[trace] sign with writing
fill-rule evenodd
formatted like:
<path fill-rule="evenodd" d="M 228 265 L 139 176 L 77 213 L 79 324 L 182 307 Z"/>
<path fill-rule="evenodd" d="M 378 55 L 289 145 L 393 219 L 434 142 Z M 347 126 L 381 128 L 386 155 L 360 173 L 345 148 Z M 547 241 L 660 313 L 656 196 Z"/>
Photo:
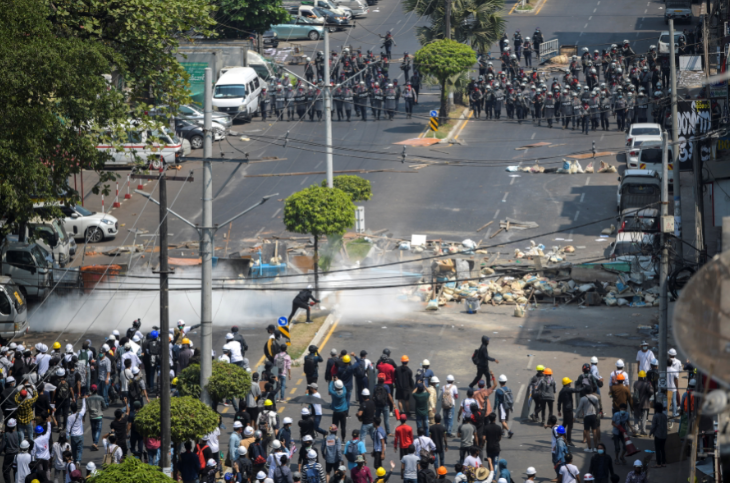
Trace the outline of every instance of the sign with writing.
<path fill-rule="evenodd" d="M 709 87 L 710 97 L 713 98 L 723 98 L 727 97 L 728 91 L 727 89 L 728 85 L 726 80 L 718 82 L 711 83 Z"/>
<path fill-rule="evenodd" d="M 680 171 L 692 171 L 693 167 L 693 157 L 695 148 L 700 149 L 699 155 L 701 161 L 709 161 L 711 153 L 709 144 L 701 140 L 696 143 L 694 138 L 708 132 L 711 128 L 711 112 L 710 101 L 706 99 L 699 99 L 688 101 L 679 101 L 677 107 L 678 139 L 679 143 L 677 156 L 679 161 Z"/>
<path fill-rule="evenodd" d="M 194 101 L 202 105 L 204 102 L 204 95 L 205 85 L 204 81 L 205 77 L 205 69 L 209 66 L 207 62 L 179 62 L 190 76 L 189 80 L 191 95 Z"/>

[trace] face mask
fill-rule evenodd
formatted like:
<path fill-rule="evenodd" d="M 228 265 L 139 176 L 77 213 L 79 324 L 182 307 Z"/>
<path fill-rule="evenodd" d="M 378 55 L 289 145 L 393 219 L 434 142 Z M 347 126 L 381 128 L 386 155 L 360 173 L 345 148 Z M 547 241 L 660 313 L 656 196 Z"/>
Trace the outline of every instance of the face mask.
<path fill-rule="evenodd" d="M 602 449 L 598 449 L 598 454 L 604 454 L 604 450 Z"/>

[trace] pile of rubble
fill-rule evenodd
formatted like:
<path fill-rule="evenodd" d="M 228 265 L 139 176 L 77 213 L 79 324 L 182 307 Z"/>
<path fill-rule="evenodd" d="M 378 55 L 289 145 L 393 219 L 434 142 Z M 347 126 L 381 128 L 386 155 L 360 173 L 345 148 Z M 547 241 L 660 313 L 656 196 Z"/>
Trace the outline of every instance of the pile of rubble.
<path fill-rule="evenodd" d="M 532 166 L 508 166 L 505 171 L 512 172 L 541 173 L 576 174 L 599 173 L 616 173 L 618 168 L 603 161 L 600 161 L 600 165 L 597 170 L 593 165 L 593 162 L 589 162 L 587 166 L 583 168 L 578 160 L 563 160 L 562 166 L 544 167 L 537 162 Z"/>

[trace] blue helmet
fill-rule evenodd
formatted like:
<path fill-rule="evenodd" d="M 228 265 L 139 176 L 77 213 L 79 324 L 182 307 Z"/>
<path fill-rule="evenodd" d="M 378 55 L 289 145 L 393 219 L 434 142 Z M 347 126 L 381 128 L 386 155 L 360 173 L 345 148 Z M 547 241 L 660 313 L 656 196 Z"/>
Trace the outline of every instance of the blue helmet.
<path fill-rule="evenodd" d="M 35 427 L 35 433 L 38 434 L 42 434 L 44 432 L 44 428 L 41 426 L 39 425 Z"/>
<path fill-rule="evenodd" d="M 228 472 L 224 475 L 225 482 L 226 481 L 230 481 L 234 478 L 233 477 L 232 473 Z"/>
<path fill-rule="evenodd" d="M 562 435 L 566 434 L 566 431 L 564 426 L 560 425 L 556 428 L 556 433 L 560 435 Z"/>
<path fill-rule="evenodd" d="M 159 332 L 157 330 L 153 330 L 150 334 L 153 339 L 155 339 L 159 337 Z"/>

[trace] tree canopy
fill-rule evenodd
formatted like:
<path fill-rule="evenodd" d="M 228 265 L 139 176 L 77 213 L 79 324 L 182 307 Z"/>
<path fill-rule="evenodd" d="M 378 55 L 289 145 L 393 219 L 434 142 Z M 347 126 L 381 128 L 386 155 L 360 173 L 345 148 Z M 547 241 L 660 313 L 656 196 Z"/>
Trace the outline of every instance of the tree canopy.
<path fill-rule="evenodd" d="M 216 30 L 229 37 L 245 37 L 257 33 L 262 34 L 273 25 L 289 20 L 290 15 L 282 6 L 282 0 L 218 0 L 216 4 L 218 8 L 214 19 L 220 24 Z"/>
<path fill-rule="evenodd" d="M 371 181 L 355 175 L 341 175 L 333 178 L 333 187 L 341 190 L 348 194 L 353 202 L 364 201 L 370 200 L 372 197 Z M 326 187 L 328 182 L 324 179 L 321 184 L 322 187 Z"/>
<path fill-rule="evenodd" d="M 213 431 L 218 426 L 219 416 L 213 409 L 194 396 L 172 397 L 170 401 L 171 423 L 171 440 L 175 443 L 181 443 L 188 440 L 196 439 Z M 160 399 L 153 399 L 136 414 L 134 426 L 143 436 L 160 437 Z"/>
<path fill-rule="evenodd" d="M 86 479 L 86 483 L 135 483 L 139 482 L 152 483 L 173 483 L 176 481 L 167 476 L 156 466 L 146 464 L 134 457 L 128 457 L 118 464 L 111 464 L 102 470 L 98 470 L 96 475 Z"/>
<path fill-rule="evenodd" d="M 355 224 L 355 207 L 349 195 L 340 189 L 322 187 L 314 185 L 293 194 L 286 199 L 284 210 L 284 223 L 288 231 L 296 233 L 310 234 L 316 237 L 331 234 L 343 234 Z"/>
<path fill-rule="evenodd" d="M 145 115 L 152 103 L 158 101 L 174 107 L 188 100 L 187 83 L 188 76 L 174 57 L 180 40 L 199 33 L 211 34 L 213 6 L 206 0 L 114 0 L 106 2 L 95 0 L 7 0 L 0 11 L 0 61 L 3 67 L 0 77 L 0 104 L 3 110 L 0 125 L 3 135 L 0 146 L 0 217 L 21 222 L 33 216 L 32 206 L 39 199 L 61 200 L 71 205 L 79 200 L 79 194 L 68 181 L 70 177 L 83 169 L 101 171 L 111 155 L 96 149 L 99 144 L 119 145 L 130 119 L 141 121 L 143 129 L 161 127 L 161 123 Z M 101 172 L 101 184 L 94 187 L 96 192 L 115 175 Z M 115 80 L 111 85 L 105 80 L 106 75 Z"/>
<path fill-rule="evenodd" d="M 213 361 L 212 370 L 212 374 L 208 382 L 207 389 L 213 401 L 223 401 L 226 399 L 235 397 L 238 398 L 245 397 L 249 392 L 251 385 L 251 378 L 249 373 L 244 369 L 236 365 L 218 361 Z M 201 393 L 200 386 L 200 366 L 194 363 L 184 370 L 178 378 L 178 389 L 182 395 L 199 398 Z"/>

